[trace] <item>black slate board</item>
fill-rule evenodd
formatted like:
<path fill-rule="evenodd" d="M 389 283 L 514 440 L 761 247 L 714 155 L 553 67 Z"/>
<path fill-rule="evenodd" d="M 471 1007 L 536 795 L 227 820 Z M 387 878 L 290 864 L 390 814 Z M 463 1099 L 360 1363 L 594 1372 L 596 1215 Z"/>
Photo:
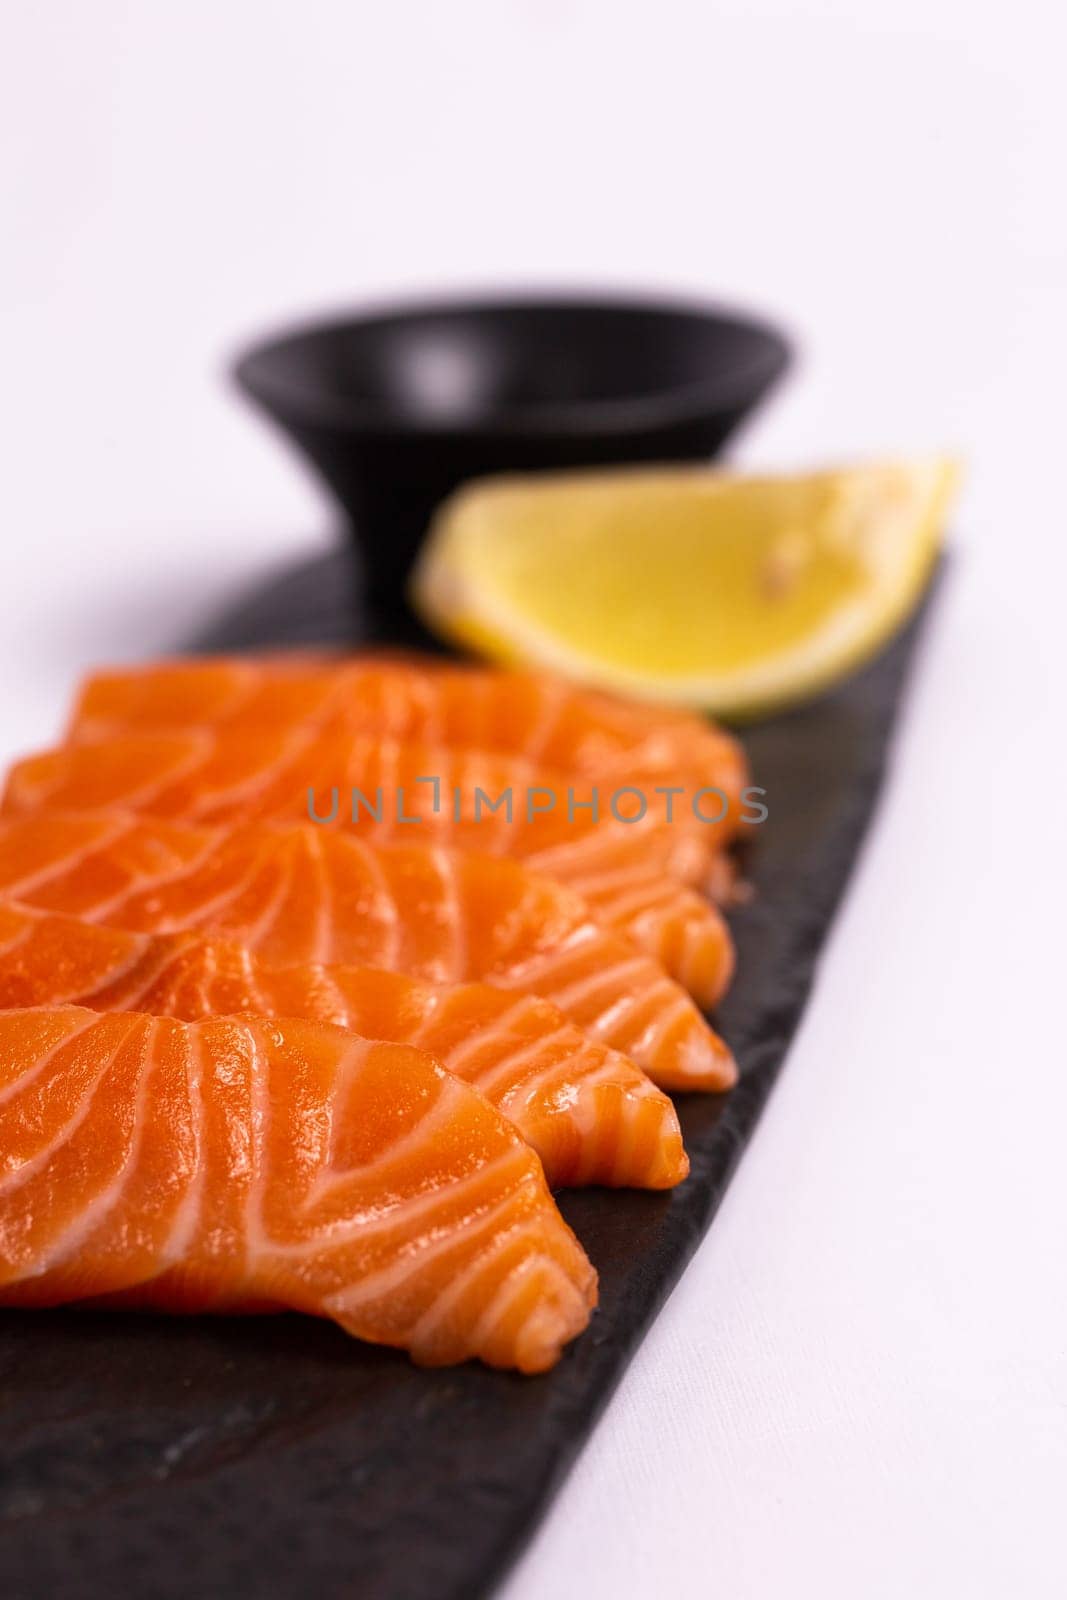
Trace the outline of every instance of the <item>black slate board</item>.
<path fill-rule="evenodd" d="M 466 1600 L 486 1593 L 513 1559 L 564 1476 L 642 1337 L 710 1222 L 779 1069 L 808 994 L 820 950 L 874 806 L 919 625 L 915 623 L 877 662 L 830 698 L 747 730 L 744 740 L 771 807 L 749 864 L 758 897 L 733 918 L 739 950 L 739 976 L 718 1018 L 743 1067 L 740 1084 L 727 1098 L 689 1098 L 680 1106 L 692 1176 L 670 1196 L 589 1191 L 562 1196 L 562 1207 L 601 1273 L 601 1306 L 590 1329 L 549 1376 L 526 1380 L 473 1367 L 424 1373 L 398 1354 L 360 1346 L 326 1324 L 290 1316 L 242 1321 L 188 1321 L 66 1313 L 0 1315 L 0 1593 L 11 1600 L 114 1596 L 262 1600 Z M 198 649 L 353 638 L 352 579 L 340 552 L 283 572 L 194 643 Z M 413 627 L 394 618 L 362 619 L 358 637 L 409 640 Z"/>

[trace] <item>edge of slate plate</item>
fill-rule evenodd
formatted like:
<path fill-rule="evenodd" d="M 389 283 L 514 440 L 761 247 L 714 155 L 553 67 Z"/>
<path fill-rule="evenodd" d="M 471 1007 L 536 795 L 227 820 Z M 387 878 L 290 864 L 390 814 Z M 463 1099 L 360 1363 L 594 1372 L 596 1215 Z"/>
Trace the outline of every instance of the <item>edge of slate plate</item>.
<path fill-rule="evenodd" d="M 420 1372 L 400 1354 L 356 1344 L 330 1325 L 295 1317 L 188 1321 L 62 1312 L 0 1315 L 0 1590 L 11 1600 L 76 1593 L 84 1600 L 126 1592 L 142 1597 L 401 1600 L 472 1600 L 489 1592 L 528 1539 L 612 1393 L 637 1346 L 709 1225 L 779 1071 L 813 981 L 817 960 L 873 811 L 890 750 L 893 724 L 921 628 L 921 616 L 873 664 L 830 697 L 742 732 L 770 810 L 748 864 L 757 897 L 731 919 L 739 948 L 738 978 L 717 1019 L 741 1063 L 741 1081 L 728 1097 L 686 1097 L 679 1105 L 693 1172 L 672 1194 L 584 1191 L 563 1194 L 561 1205 L 601 1273 L 601 1310 L 551 1374 L 529 1380 L 476 1367 Z M 195 641 L 200 649 L 353 640 L 350 573 L 340 552 L 282 573 Z M 358 638 L 414 642 L 411 622 L 364 618 Z"/>

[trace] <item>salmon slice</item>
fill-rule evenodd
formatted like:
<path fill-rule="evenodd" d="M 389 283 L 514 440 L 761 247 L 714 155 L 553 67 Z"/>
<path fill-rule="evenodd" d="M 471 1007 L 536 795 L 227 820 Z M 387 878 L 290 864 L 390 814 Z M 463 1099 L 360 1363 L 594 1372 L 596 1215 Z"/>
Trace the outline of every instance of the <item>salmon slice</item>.
<path fill-rule="evenodd" d="M 497 669 L 427 657 L 346 656 L 303 653 L 177 660 L 96 673 L 81 688 L 69 727 L 69 737 L 96 739 L 116 733 L 185 729 L 212 724 L 232 732 L 242 727 L 303 722 L 457 747 L 470 746 L 521 756 L 540 765 L 626 783 L 655 774 L 670 775 L 673 782 L 721 788 L 729 795 L 735 818 L 748 774 L 741 746 L 721 729 L 695 714 L 626 700 L 545 674 Z"/>
<path fill-rule="evenodd" d="M 0 900 L 0 1005 L 3 1009 L 68 1003 L 103 1011 L 137 1011 L 195 1021 L 207 1016 L 243 1013 L 327 1022 L 373 1039 L 420 1047 L 484 1094 L 536 1150 L 554 1187 L 589 1183 L 654 1188 L 671 1187 L 685 1177 L 688 1167 L 674 1105 L 626 1057 L 593 1042 L 547 1001 L 478 984 L 436 985 L 376 968 L 310 965 L 271 971 L 244 947 L 214 935 L 136 935 Z"/>
<path fill-rule="evenodd" d="M 101 1015 L 75 1006 L 0 1013 L 0 1303 L 41 1308 L 74 1302 L 178 1312 L 245 1312 L 290 1309 L 332 1319 L 356 1338 L 407 1349 L 418 1363 L 441 1365 L 477 1358 L 493 1366 L 539 1373 L 555 1364 L 565 1344 L 585 1328 L 596 1299 L 596 1274 L 555 1207 L 535 1153 L 485 1099 L 419 1049 L 358 1039 L 338 1028 L 304 1021 L 219 1018 L 193 1023 L 135 1013 Z"/>
<path fill-rule="evenodd" d="M 722 911 L 702 894 L 677 882 L 665 854 L 647 840 L 639 857 L 629 837 L 603 833 L 583 841 L 579 851 L 567 843 L 527 859 L 526 865 L 562 883 L 584 901 L 598 923 L 623 935 L 637 948 L 650 956 L 706 1010 L 712 1010 L 726 993 L 734 973 L 736 961 L 732 936 Z"/>
<path fill-rule="evenodd" d="M 595 1041 L 630 1056 L 658 1085 L 670 1089 L 725 1089 L 737 1079 L 732 1055 L 687 996 L 655 962 L 594 922 L 581 898 L 513 861 L 418 845 L 382 847 L 311 824 L 249 826 L 232 830 L 195 828 L 122 814 L 84 812 L 0 820 L 0 896 L 135 932 L 166 933 L 197 929 L 221 934 L 249 947 L 271 968 L 311 963 L 377 966 L 436 983 L 481 982 L 550 1000 Z"/>
<path fill-rule="evenodd" d="M 673 879 L 707 876 L 715 856 L 716 833 L 690 815 L 672 824 L 626 823 L 607 813 L 613 796 L 594 784 L 513 757 L 292 726 L 237 734 L 208 728 L 165 734 L 138 734 L 53 749 L 16 763 L 8 777 L 2 805 L 5 815 L 27 815 L 50 809 L 127 808 L 148 816 L 208 825 L 231 825 L 252 820 L 325 822 L 384 844 L 411 839 L 413 827 L 439 843 L 513 857 L 581 892 L 597 918 L 655 958 L 708 1009 L 722 996 L 733 968 L 732 942 L 720 910 Z M 629 785 L 631 813 L 645 793 Z"/>

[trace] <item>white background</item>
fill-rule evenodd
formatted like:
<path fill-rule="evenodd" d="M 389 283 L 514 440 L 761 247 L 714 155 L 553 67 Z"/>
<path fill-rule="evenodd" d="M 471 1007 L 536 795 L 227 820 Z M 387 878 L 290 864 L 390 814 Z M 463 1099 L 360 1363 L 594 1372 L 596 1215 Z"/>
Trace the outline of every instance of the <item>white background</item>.
<path fill-rule="evenodd" d="M 220 379 L 233 342 L 280 317 L 396 290 L 504 283 L 662 286 L 735 298 L 784 315 L 805 348 L 798 373 L 740 445 L 738 459 L 766 466 L 945 443 L 967 454 L 970 484 L 954 525 L 959 558 L 908 707 L 893 777 L 784 1076 L 717 1221 L 506 1592 L 507 1600 L 626 1600 L 661 1593 L 747 1597 L 1052 1597 L 1067 1593 L 1067 1251 L 1064 972 L 1065 404 L 1067 249 L 1062 8 L 942 0 L 614 5 L 561 0 L 433 4 L 2 2 L 0 351 L 0 740 L 10 752 L 51 738 L 78 668 L 91 660 L 158 652 L 260 568 L 331 538 L 329 509 Z"/>

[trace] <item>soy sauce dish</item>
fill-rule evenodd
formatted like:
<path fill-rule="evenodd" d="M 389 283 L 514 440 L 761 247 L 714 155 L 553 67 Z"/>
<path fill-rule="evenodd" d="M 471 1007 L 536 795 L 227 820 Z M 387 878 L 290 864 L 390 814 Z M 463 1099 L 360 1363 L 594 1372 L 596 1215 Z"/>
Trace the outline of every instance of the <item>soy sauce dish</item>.
<path fill-rule="evenodd" d="M 288 437 L 339 503 L 359 550 L 367 595 L 379 604 L 402 606 L 405 581 L 434 509 L 459 483 L 488 474 L 604 464 L 699 460 L 713 457 L 786 369 L 792 352 L 783 332 L 761 319 L 716 306 L 638 298 L 560 297 L 423 303 L 320 320 L 282 331 L 248 346 L 232 367 L 237 384 Z"/>

